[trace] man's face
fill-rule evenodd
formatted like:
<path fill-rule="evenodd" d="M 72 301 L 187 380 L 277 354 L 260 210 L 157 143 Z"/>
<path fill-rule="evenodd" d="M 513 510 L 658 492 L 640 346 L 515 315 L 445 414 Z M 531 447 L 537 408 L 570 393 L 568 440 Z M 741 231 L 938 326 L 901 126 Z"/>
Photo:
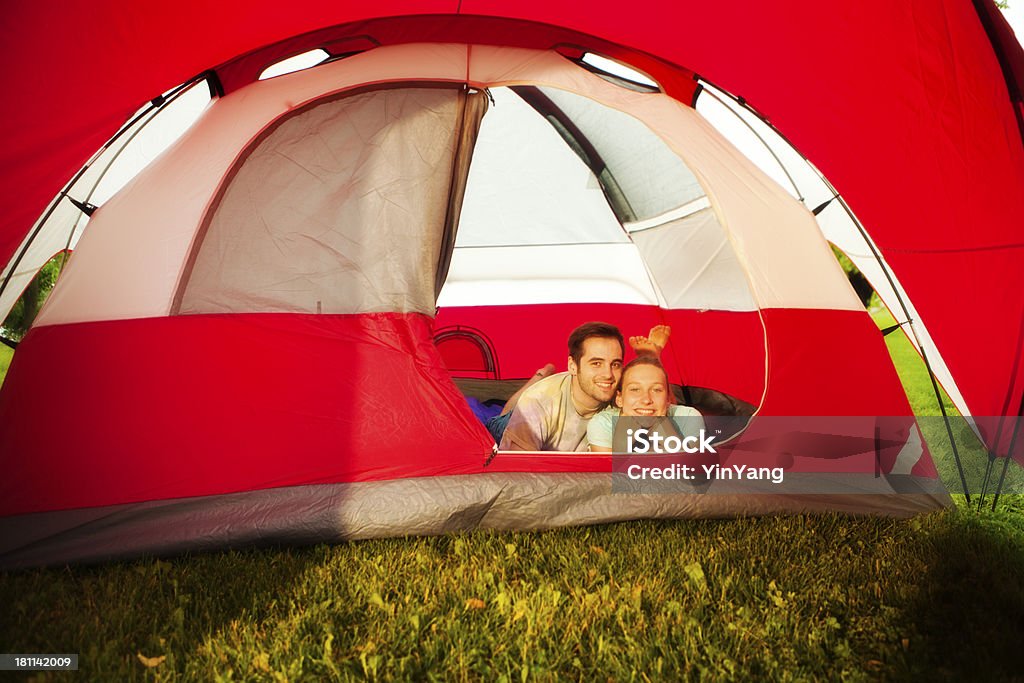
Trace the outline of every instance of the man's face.
<path fill-rule="evenodd" d="M 584 396 L 577 395 L 577 398 L 589 397 L 592 407 L 611 402 L 615 395 L 616 388 L 621 375 L 623 350 L 618 340 L 611 338 L 591 337 L 584 340 L 582 347 L 583 352 L 578 365 L 569 357 L 569 372 L 574 376 L 580 391 Z"/>

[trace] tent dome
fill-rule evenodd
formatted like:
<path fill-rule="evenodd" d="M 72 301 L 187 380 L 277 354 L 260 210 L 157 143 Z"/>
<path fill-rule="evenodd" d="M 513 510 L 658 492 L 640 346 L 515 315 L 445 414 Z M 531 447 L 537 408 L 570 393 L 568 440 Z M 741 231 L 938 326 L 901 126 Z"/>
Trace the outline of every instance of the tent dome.
<path fill-rule="evenodd" d="M 531 528 L 637 517 L 742 514 L 814 509 L 911 513 L 946 501 L 912 421 L 896 424 L 883 456 L 876 444 L 826 467 L 830 497 L 808 496 L 799 475 L 836 459 L 798 451 L 792 484 L 746 496 L 732 493 L 664 499 L 610 491 L 610 457 L 499 453 L 455 386 L 433 339 L 440 329 L 474 329 L 486 336 L 497 380 L 527 376 L 538 364 L 562 357 L 567 332 L 587 319 L 610 319 L 632 333 L 663 322 L 677 330 L 666 363 L 674 383 L 718 390 L 758 408 L 758 416 L 853 416 L 848 437 L 876 433 L 874 416 L 911 413 L 879 335 L 839 270 L 810 212 L 753 166 L 681 99 L 693 94 L 691 73 L 672 64 L 669 48 L 643 53 L 619 47 L 624 34 L 588 39 L 609 54 L 629 54 L 662 84 L 662 92 L 638 92 L 595 76 L 552 46 L 574 32 L 550 26 L 469 17 L 447 23 L 415 16 L 300 35 L 227 61 L 207 79 L 225 91 L 177 143 L 93 215 L 65 274 L 17 355 L 0 397 L 0 452 L 11 476 L 1 498 L 5 562 L 14 565 L 216 546 L 231 543 L 426 533 L 473 527 Z M 257 82 L 268 59 L 334 39 L 353 54 L 305 71 Z M 51 414 L 59 414 L 70 446 L 57 449 L 39 439 Z M 410 42 L 407 31 L 426 26 L 445 36 L 437 42 Z M 479 42 L 448 42 L 473 27 L 481 29 Z M 33 388 L 59 379 L 64 389 L 55 397 Z M 896 480 L 913 482 L 914 494 L 897 494 Z M 995 395 L 970 389 L 964 398 Z M 545 189 L 555 201 L 535 203 Z"/>

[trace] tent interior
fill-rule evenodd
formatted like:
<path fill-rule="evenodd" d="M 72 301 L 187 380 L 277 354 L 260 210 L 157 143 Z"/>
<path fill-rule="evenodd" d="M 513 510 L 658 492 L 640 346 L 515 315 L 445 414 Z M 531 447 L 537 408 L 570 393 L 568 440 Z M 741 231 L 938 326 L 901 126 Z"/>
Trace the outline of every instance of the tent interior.
<path fill-rule="evenodd" d="M 528 377 L 547 360 L 563 370 L 565 334 L 541 341 L 550 328 L 523 321 L 503 327 L 498 320 L 522 320 L 523 314 L 568 303 L 598 305 L 580 310 L 572 320 L 609 317 L 601 308 L 610 304 L 644 308 L 669 306 L 662 286 L 670 291 L 674 307 L 713 310 L 752 310 L 752 297 L 742 269 L 729 248 L 702 186 L 687 165 L 647 127 L 629 115 L 569 92 L 538 85 L 490 88 L 490 106 L 483 119 L 473 155 L 450 266 L 438 299 L 436 342 L 461 391 L 481 400 L 505 399 L 520 384 L 507 379 Z M 752 415 L 764 391 L 764 331 L 749 324 L 738 330 L 718 329 L 718 335 L 730 335 L 738 351 L 731 360 L 703 367 L 705 382 L 720 388 L 699 387 L 684 378 L 672 353 L 664 358 L 677 380 L 677 399 L 689 405 L 698 403 L 705 414 Z M 685 249 L 678 249 L 672 279 L 656 285 L 633 234 L 661 229 L 670 224 L 687 232 Z M 679 341 L 671 347 L 698 349 L 710 340 L 697 341 L 683 329 Z M 634 315 L 627 317 L 633 325 L 646 325 Z M 647 329 L 626 329 L 627 336 Z"/>
<path fill-rule="evenodd" d="M 544 362 L 564 363 L 564 339 L 575 322 L 613 317 L 631 334 L 644 333 L 653 323 L 672 323 L 678 331 L 665 360 L 673 381 L 728 397 L 724 407 L 748 412 L 762 404 L 767 390 L 769 340 L 781 348 L 795 329 L 819 330 L 831 340 L 816 352 L 821 361 L 865 354 L 864 320 L 821 325 L 820 311 L 860 311 L 808 212 L 735 150 L 687 106 L 668 107 L 653 81 L 625 79 L 550 52 L 539 76 L 557 85 L 531 84 L 519 74 L 513 84 L 467 90 L 423 80 L 318 100 L 272 123 L 233 165 L 189 251 L 182 273 L 163 273 L 162 282 L 177 277 L 170 314 L 280 312 L 347 314 L 380 311 L 417 311 L 436 315 L 437 335 L 453 342 L 452 331 L 479 347 L 486 338 L 492 379 L 525 378 Z M 153 263 L 125 267 L 112 240 L 123 240 L 129 222 L 147 220 L 152 195 L 136 188 L 136 205 L 121 209 L 120 234 L 110 227 L 102 256 L 74 259 L 36 325 L 168 314 L 145 299 Z M 86 221 L 73 205 L 65 223 L 52 219 L 32 247 L 45 260 L 56 245 L 72 246 Z M 650 125 L 666 127 L 674 145 L 711 170 L 724 198 L 713 205 L 694 171 Z M 827 410 L 847 414 L 905 414 L 904 404 L 848 401 Z M 199 127 L 177 145 L 196 147 L 217 139 L 216 107 L 210 107 Z M 252 84 L 248 91 L 333 68 L 339 70 L 385 49 Z M 781 392 L 776 414 L 808 413 L 795 388 Z M 808 320 L 779 322 L 770 340 L 766 316 L 782 316 L 781 308 Z M 630 110 L 654 95 L 663 99 L 641 119 Z M 106 171 L 98 162 L 78 181 L 95 185 Z M 821 373 L 820 367 L 775 384 L 784 388 Z M 876 339 L 869 367 L 887 359 Z M 136 289 L 132 303 L 123 301 L 127 281 Z M 152 243 L 137 242 L 135 252 L 153 251 Z M 188 172 L 181 162 L 170 173 Z M 165 185 L 165 174 L 148 173 Z"/>

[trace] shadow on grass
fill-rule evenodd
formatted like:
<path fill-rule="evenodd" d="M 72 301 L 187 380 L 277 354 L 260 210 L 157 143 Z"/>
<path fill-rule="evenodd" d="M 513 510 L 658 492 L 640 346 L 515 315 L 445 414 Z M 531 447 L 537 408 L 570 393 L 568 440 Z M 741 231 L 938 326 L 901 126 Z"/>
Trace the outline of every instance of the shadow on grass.
<path fill-rule="evenodd" d="M 0 574 L 0 604 L 4 605 L 0 625 L 0 643 L 4 652 L 41 653 L 79 653 L 79 671 L 49 674 L 55 680 L 144 680 L 147 674 L 183 673 L 196 653 L 210 646 L 211 637 L 237 629 L 239 624 L 260 624 L 281 608 L 279 603 L 295 599 L 290 594 L 298 578 L 323 562 L 327 548 L 320 546 L 294 549 L 256 549 L 162 559 L 144 559 L 100 565 L 18 571 Z M 140 654 L 156 666 L 148 667 L 139 659 Z"/>
<path fill-rule="evenodd" d="M 959 512 L 958 523 L 944 525 L 914 544 L 926 568 L 917 583 L 916 595 L 901 606 L 902 620 L 914 626 L 921 638 L 919 643 L 912 645 L 896 673 L 910 676 L 924 674 L 959 680 L 1024 680 L 1021 650 L 1024 633 L 1024 515 Z"/>

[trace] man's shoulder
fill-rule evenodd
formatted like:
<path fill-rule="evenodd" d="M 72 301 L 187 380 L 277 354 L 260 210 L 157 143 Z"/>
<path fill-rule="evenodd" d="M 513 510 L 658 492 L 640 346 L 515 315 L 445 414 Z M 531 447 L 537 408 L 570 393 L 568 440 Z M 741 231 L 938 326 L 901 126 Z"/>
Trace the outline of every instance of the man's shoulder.
<path fill-rule="evenodd" d="M 565 387 L 571 380 L 571 376 L 567 371 L 553 374 L 538 381 L 525 390 L 519 400 L 518 406 L 524 403 L 548 404 L 561 401 L 565 392 Z"/>

